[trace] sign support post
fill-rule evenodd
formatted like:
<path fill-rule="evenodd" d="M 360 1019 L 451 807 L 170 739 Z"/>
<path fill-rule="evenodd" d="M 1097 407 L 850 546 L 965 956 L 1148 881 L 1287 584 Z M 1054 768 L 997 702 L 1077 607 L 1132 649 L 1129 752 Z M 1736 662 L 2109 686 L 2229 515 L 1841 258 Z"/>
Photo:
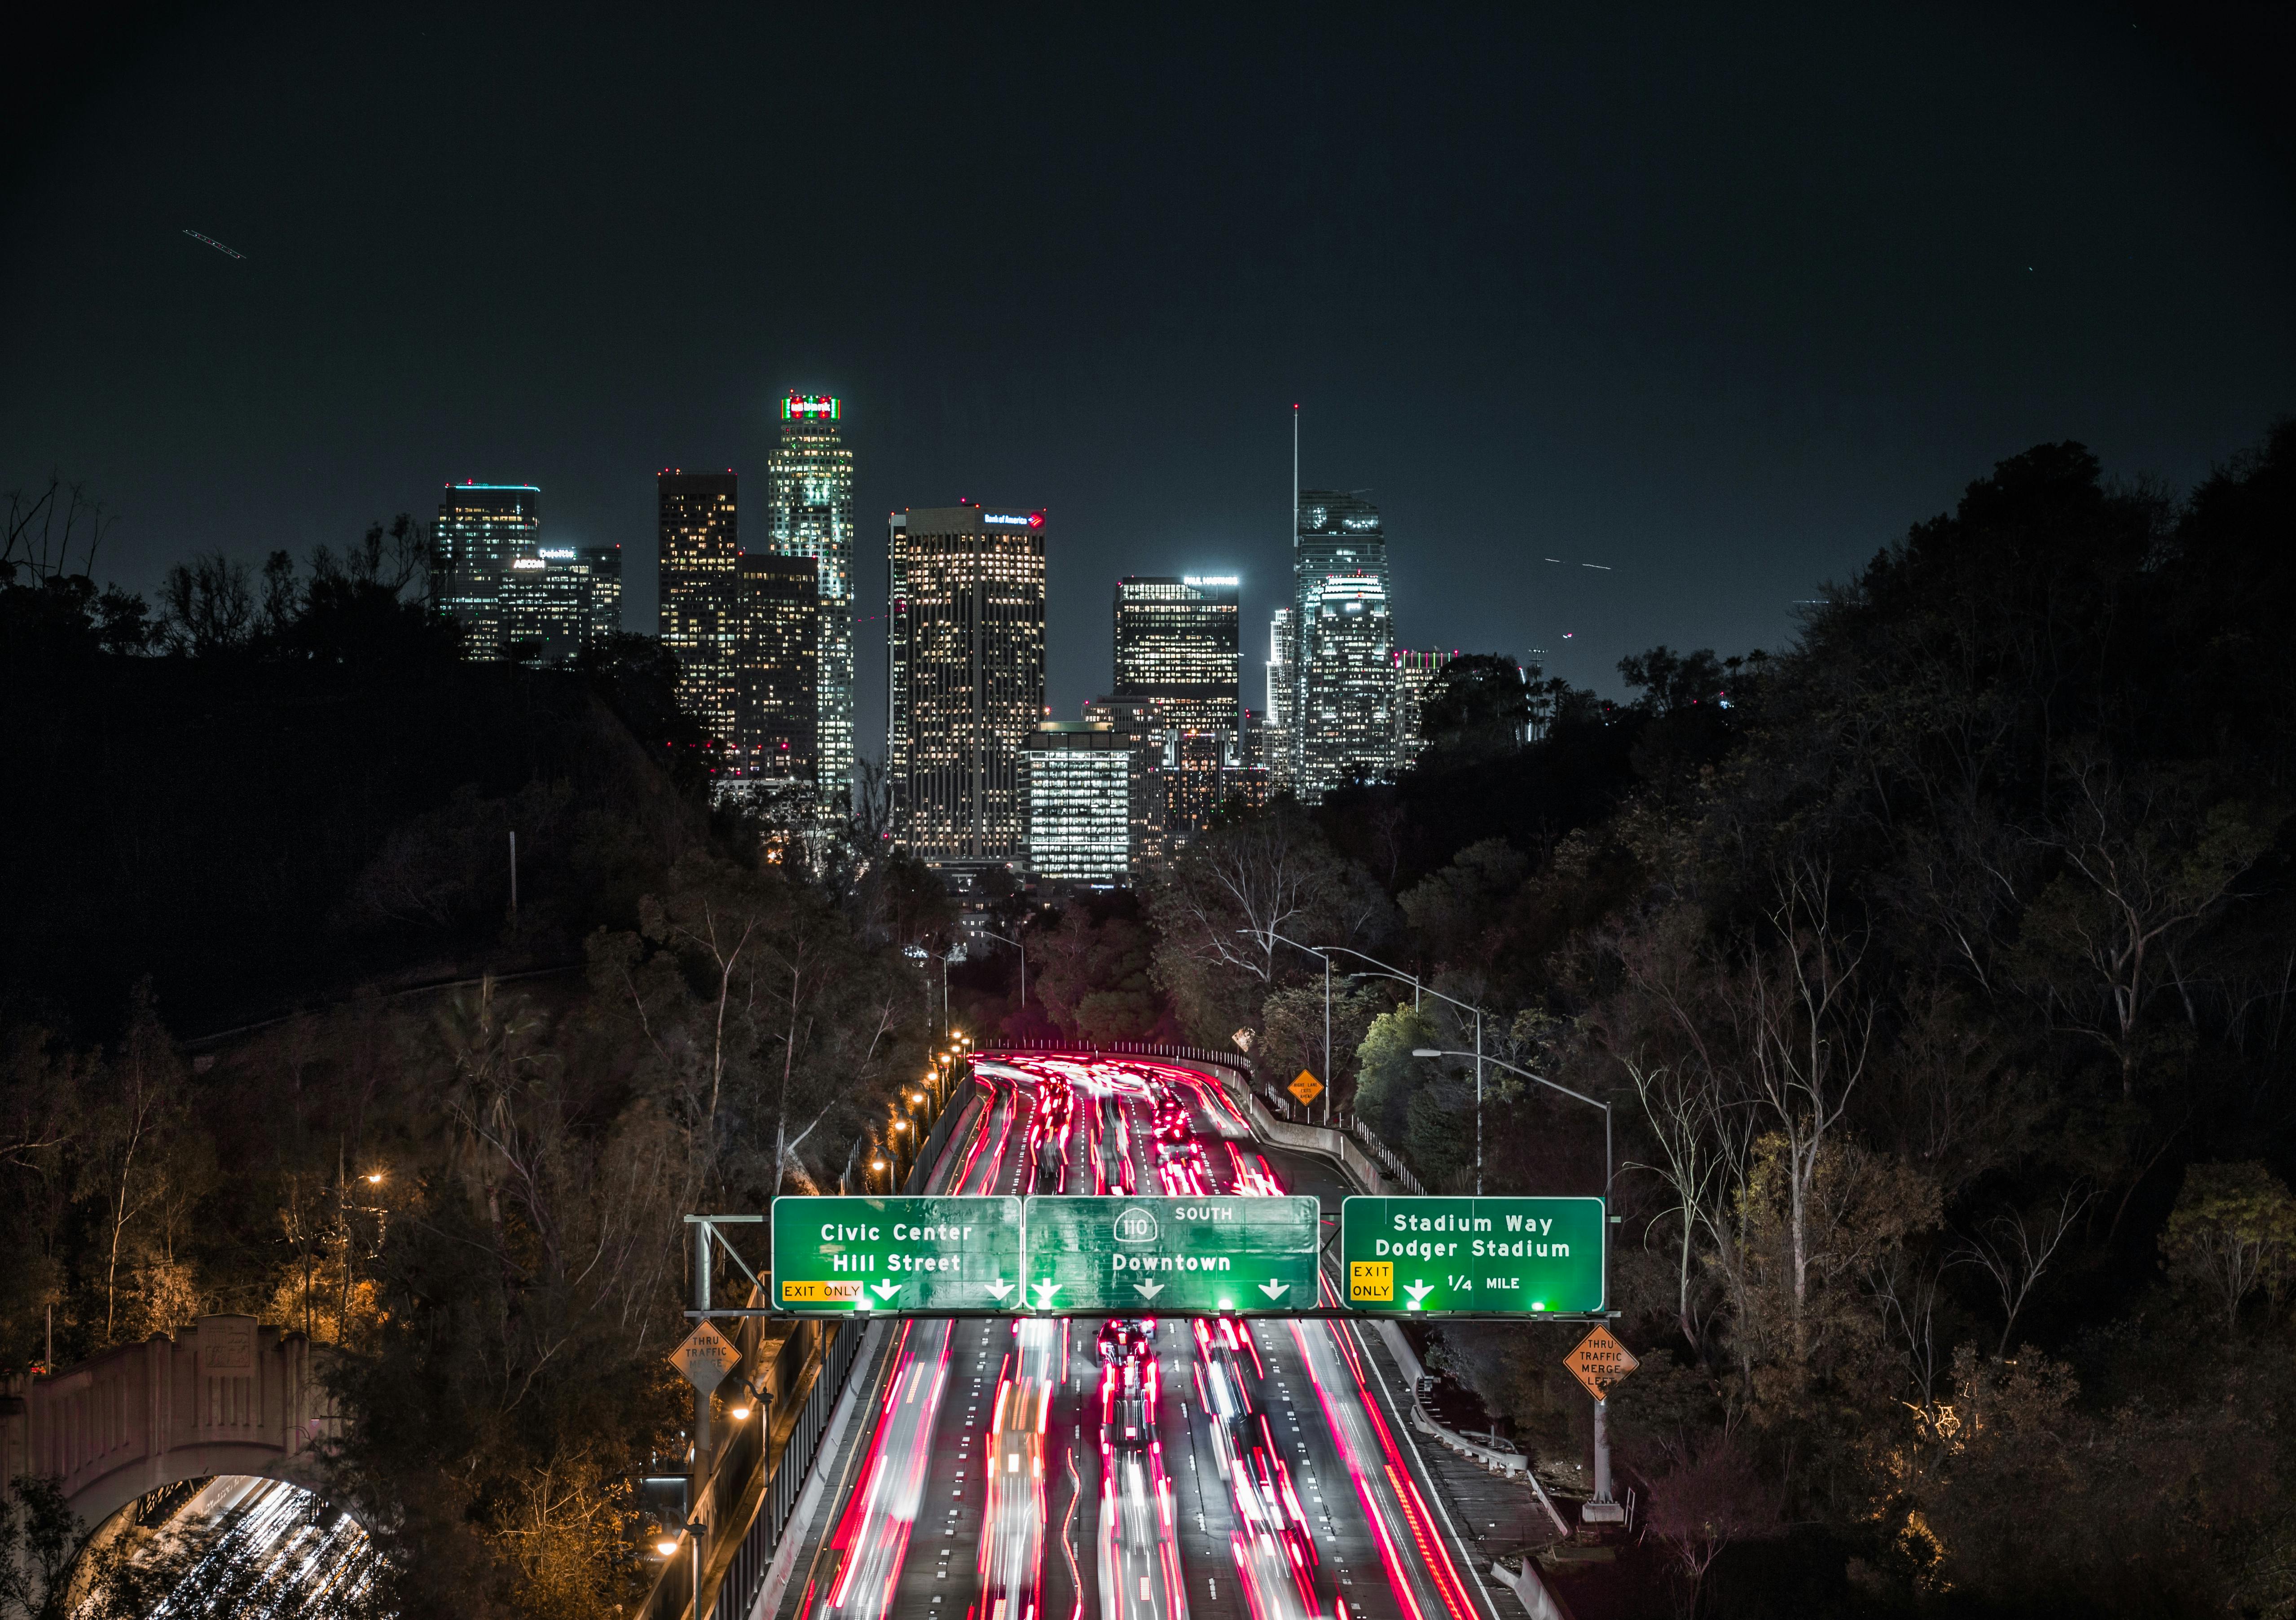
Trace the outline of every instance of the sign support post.
<path fill-rule="evenodd" d="M 681 1366 L 694 1386 L 693 1446 L 688 1497 L 690 1522 L 687 1527 L 693 1539 L 697 1583 L 703 1557 L 702 1540 L 707 1529 L 702 1494 L 710 1475 L 713 1390 L 738 1354 L 710 1329 L 710 1337 L 717 1340 L 717 1346 L 703 1346 L 704 1355 L 695 1366 Z M 760 1223 L 763 1216 L 745 1215 L 686 1216 L 694 1234 L 692 1293 L 694 1310 L 701 1314 L 701 1327 L 708 1329 L 712 1305 L 711 1287 L 712 1246 L 716 1222 Z M 708 1349 L 718 1349 L 726 1364 L 717 1368 L 708 1358 Z"/>
<path fill-rule="evenodd" d="M 1565 1359 L 1565 1366 L 1594 1398 L 1594 1497 L 1581 1509 L 1581 1525 L 1623 1525 L 1626 1518 L 1625 1508 L 1616 1501 L 1612 1487 L 1607 1409 L 1608 1388 L 1636 1369 L 1639 1361 L 1603 1327 L 1595 1327 Z"/>

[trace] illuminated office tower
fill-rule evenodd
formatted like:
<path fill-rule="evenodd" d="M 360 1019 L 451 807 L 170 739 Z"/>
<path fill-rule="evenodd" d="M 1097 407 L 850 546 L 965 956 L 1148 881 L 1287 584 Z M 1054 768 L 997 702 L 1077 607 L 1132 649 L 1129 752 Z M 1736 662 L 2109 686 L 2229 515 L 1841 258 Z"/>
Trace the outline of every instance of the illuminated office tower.
<path fill-rule="evenodd" d="M 1292 718 L 1298 796 L 1311 805 L 1347 780 L 1387 777 L 1395 772 L 1394 678 L 1390 661 L 1392 641 L 1386 545 L 1377 508 L 1357 497 L 1337 491 L 1300 491 L 1295 554 L 1295 643 L 1297 707 Z"/>
<path fill-rule="evenodd" d="M 1294 607 L 1275 608 L 1270 622 L 1270 652 L 1266 666 L 1266 716 L 1258 737 L 1259 761 L 1267 769 L 1272 785 L 1278 790 L 1294 785 L 1297 768 L 1296 738 L 1292 720 L 1298 703 Z"/>
<path fill-rule="evenodd" d="M 504 576 L 501 620 L 504 655 L 514 661 L 560 663 L 577 656 L 584 642 L 587 570 L 577 561 L 575 547 L 544 546 L 511 557 Z"/>
<path fill-rule="evenodd" d="M 820 642 L 816 563 L 805 557 L 746 554 L 739 557 L 738 629 L 735 646 L 736 723 L 729 768 L 737 777 L 812 784 L 816 778 L 819 702 L 817 673 Z"/>
<path fill-rule="evenodd" d="M 816 563 L 819 599 L 817 766 L 823 794 L 841 811 L 849 801 L 855 765 L 853 561 L 853 453 L 840 442 L 840 400 L 791 392 L 781 402 L 782 445 L 767 456 L 771 506 L 767 515 L 769 547 L 776 555 L 808 558 Z"/>
<path fill-rule="evenodd" d="M 1237 731 L 1240 713 L 1240 629 L 1236 577 L 1128 577 L 1117 581 L 1114 605 L 1114 696 L 1153 699 L 1160 706 L 1167 725 L 1184 731 Z"/>
<path fill-rule="evenodd" d="M 1044 722 L 1025 738 L 1021 752 L 1029 864 L 1037 878 L 1069 882 L 1111 883 L 1128 880 L 1142 858 L 1138 835 L 1147 788 L 1142 758 L 1132 736 L 1107 724 Z"/>
<path fill-rule="evenodd" d="M 734 654 L 738 633 L 737 478 L 732 472 L 689 474 L 667 469 L 659 476 L 659 625 L 662 645 L 677 657 L 680 670 L 674 693 L 678 705 L 697 720 L 712 743 L 729 745 L 737 733 L 737 690 Z"/>
<path fill-rule="evenodd" d="M 584 605 L 584 646 L 600 646 L 610 637 L 621 632 L 621 547 L 616 546 L 576 547 L 576 563 L 586 571 Z"/>
<path fill-rule="evenodd" d="M 1128 737 L 1139 763 L 1132 800 L 1134 870 L 1160 859 L 1169 848 L 1166 834 L 1166 767 L 1172 739 L 1178 734 L 1167 730 L 1160 704 L 1152 698 L 1101 696 L 1086 702 L 1081 711 L 1086 724 L 1104 726 Z"/>
<path fill-rule="evenodd" d="M 1016 861 L 1026 854 L 1020 754 L 1024 742 L 1044 719 L 1046 523 L 1043 513 L 961 503 L 954 507 L 914 509 L 890 514 L 888 552 L 889 775 L 898 839 L 916 855 L 939 866 Z"/>
<path fill-rule="evenodd" d="M 504 606 L 505 582 L 513 558 L 533 555 L 539 540 L 537 486 L 464 483 L 447 486 L 433 538 L 432 603 L 434 609 L 457 621 L 463 635 L 463 656 L 470 661 L 496 662 L 508 654 Z"/>
<path fill-rule="evenodd" d="M 619 629 L 619 547 L 554 547 L 545 545 L 511 557 L 503 577 L 501 623 L 504 658 L 562 664 Z"/>
<path fill-rule="evenodd" d="M 1441 678 L 1442 670 L 1458 653 L 1436 651 L 1419 652 L 1398 648 L 1392 654 L 1395 685 L 1396 761 L 1398 769 L 1414 765 L 1424 749 L 1425 740 L 1422 720 L 1422 705 Z"/>

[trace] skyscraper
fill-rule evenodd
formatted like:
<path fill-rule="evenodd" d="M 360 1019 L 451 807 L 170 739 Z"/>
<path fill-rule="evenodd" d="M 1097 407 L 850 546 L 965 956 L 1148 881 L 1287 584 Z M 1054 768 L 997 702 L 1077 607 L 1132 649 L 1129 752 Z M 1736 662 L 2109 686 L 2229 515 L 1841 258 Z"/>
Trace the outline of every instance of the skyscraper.
<path fill-rule="evenodd" d="M 602 646 L 610 637 L 621 633 L 621 547 L 615 546 L 576 547 L 576 562 L 586 571 L 586 588 L 584 603 L 584 646 Z"/>
<path fill-rule="evenodd" d="M 1144 768 L 1134 737 L 1106 724 L 1045 722 L 1025 737 L 1021 752 L 1029 863 L 1037 876 L 1050 880 L 1111 883 L 1128 878 L 1144 856 L 1140 836 L 1148 787 Z"/>
<path fill-rule="evenodd" d="M 501 619 L 504 655 L 553 663 L 563 662 L 578 654 L 584 642 L 586 571 L 577 560 L 574 547 L 537 547 L 510 558 L 503 582 Z"/>
<path fill-rule="evenodd" d="M 824 796 L 840 810 L 848 805 L 855 768 L 852 455 L 840 441 L 840 401 L 835 398 L 791 393 L 781 402 L 782 444 L 767 456 L 771 507 L 767 516 L 770 549 L 779 556 L 809 558 L 816 563 L 818 596 L 818 778 Z"/>
<path fill-rule="evenodd" d="M 815 562 L 804 557 L 745 554 L 739 558 L 738 629 L 735 648 L 736 725 L 729 769 L 739 777 L 812 784 L 816 780 L 819 708 L 817 673 L 820 639 Z"/>
<path fill-rule="evenodd" d="M 734 656 L 738 632 L 737 478 L 732 472 L 689 474 L 667 469 L 659 477 L 660 632 L 664 645 L 680 662 L 676 699 L 719 745 L 730 744 L 736 734 L 737 687 Z"/>
<path fill-rule="evenodd" d="M 1127 577 L 1117 581 L 1114 606 L 1114 695 L 1119 698 L 1149 698 L 1158 703 L 1167 725 L 1184 731 L 1236 733 L 1240 711 L 1240 622 L 1236 577 Z"/>
<path fill-rule="evenodd" d="M 1425 738 L 1421 717 L 1423 702 L 1441 678 L 1442 670 L 1457 654 L 1456 650 L 1420 652 L 1398 648 L 1392 654 L 1396 689 L 1396 764 L 1400 769 L 1414 763 L 1424 748 Z"/>
<path fill-rule="evenodd" d="M 1018 757 L 1024 741 L 1044 719 L 1046 532 L 1044 513 L 962 504 L 952 507 L 915 509 L 890 514 L 888 552 L 889 769 L 898 837 L 918 856 L 942 865 L 1009 861 L 1025 855 L 1025 816 Z"/>
<path fill-rule="evenodd" d="M 1394 678 L 1390 664 L 1392 637 L 1386 546 L 1378 509 L 1358 497 L 1339 491 L 1299 491 L 1295 555 L 1295 641 L 1297 709 L 1292 717 L 1299 796 L 1310 804 L 1351 777 L 1390 776 L 1395 769 Z"/>
<path fill-rule="evenodd" d="M 1266 668 L 1266 717 L 1259 736 L 1259 757 L 1275 790 L 1294 787 L 1298 766 L 1296 727 L 1292 724 L 1299 699 L 1296 659 L 1296 609 L 1289 605 L 1275 609 L 1270 622 L 1270 648 Z"/>
<path fill-rule="evenodd" d="M 432 600 L 434 609 L 456 620 L 462 629 L 464 658 L 490 662 L 508 654 L 504 598 L 512 559 L 533 556 L 539 543 L 537 486 L 484 484 L 468 481 L 447 487 L 434 533 Z"/>

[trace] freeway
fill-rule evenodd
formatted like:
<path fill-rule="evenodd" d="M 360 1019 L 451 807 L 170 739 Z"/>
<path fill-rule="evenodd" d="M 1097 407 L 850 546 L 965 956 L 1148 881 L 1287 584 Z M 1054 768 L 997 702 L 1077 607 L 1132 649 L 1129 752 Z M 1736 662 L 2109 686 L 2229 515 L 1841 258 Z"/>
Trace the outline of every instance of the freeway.
<path fill-rule="evenodd" d="M 1493 1620 L 1493 1612 L 1353 1323 L 1331 1320 L 1032 1318 L 900 1321 L 861 1394 L 855 1434 L 824 1463 L 832 1489 L 804 1544 L 775 1620 Z M 1258 1142 L 1215 1081 L 1194 1071 L 1147 1059 L 1011 1055 L 975 1062 L 975 1089 L 930 1181 L 934 1193 L 1278 1195 L 1287 1191 L 1285 1162 Z M 1324 1303 L 1337 1303 L 1328 1267 Z"/>

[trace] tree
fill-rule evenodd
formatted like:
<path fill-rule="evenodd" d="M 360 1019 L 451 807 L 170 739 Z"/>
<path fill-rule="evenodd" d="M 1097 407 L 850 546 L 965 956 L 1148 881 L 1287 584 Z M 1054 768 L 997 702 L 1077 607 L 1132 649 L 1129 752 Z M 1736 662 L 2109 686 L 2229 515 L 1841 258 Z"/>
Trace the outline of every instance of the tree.
<path fill-rule="evenodd" d="M 2258 1161 L 2190 1165 L 2159 1243 L 2171 1272 L 2194 1287 L 2213 1295 L 2224 1309 L 2227 1331 L 2236 1330 L 2241 1304 L 2261 1286 L 2276 1304 L 2285 1292 L 2296 1264 L 2296 1202 L 2283 1181 Z"/>
<path fill-rule="evenodd" d="M 1155 956 L 1155 977 L 1174 994 L 1182 1021 L 1198 1040 L 1221 1045 L 1236 1024 L 1250 1022 L 1259 997 L 1275 982 L 1283 961 L 1299 959 L 1286 939 L 1308 946 L 1357 943 L 1384 929 L 1393 907 L 1366 873 L 1336 853 L 1303 813 L 1289 804 L 1205 833 L 1172 861 L 1151 898 L 1150 913 L 1159 937 Z"/>
<path fill-rule="evenodd" d="M 1513 658 L 1503 654 L 1470 654 L 1455 657 L 1444 666 L 1420 706 L 1420 736 L 1431 762 L 1447 767 L 1511 753 L 1525 743 L 1532 718 L 1530 695 L 1524 673 Z"/>
<path fill-rule="evenodd" d="M 1680 1611 L 1686 1618 L 1696 1615 L 1705 1580 L 1714 1563 L 1730 1545 L 1745 1541 L 1776 1537 L 1785 1534 L 1780 1491 L 1762 1477 L 1727 1427 L 1702 1438 L 1682 1437 L 1665 1445 L 1669 1467 L 1651 1481 L 1651 1499 L 1644 1515 L 1644 1527 L 1673 1553 L 1687 1587 Z"/>

